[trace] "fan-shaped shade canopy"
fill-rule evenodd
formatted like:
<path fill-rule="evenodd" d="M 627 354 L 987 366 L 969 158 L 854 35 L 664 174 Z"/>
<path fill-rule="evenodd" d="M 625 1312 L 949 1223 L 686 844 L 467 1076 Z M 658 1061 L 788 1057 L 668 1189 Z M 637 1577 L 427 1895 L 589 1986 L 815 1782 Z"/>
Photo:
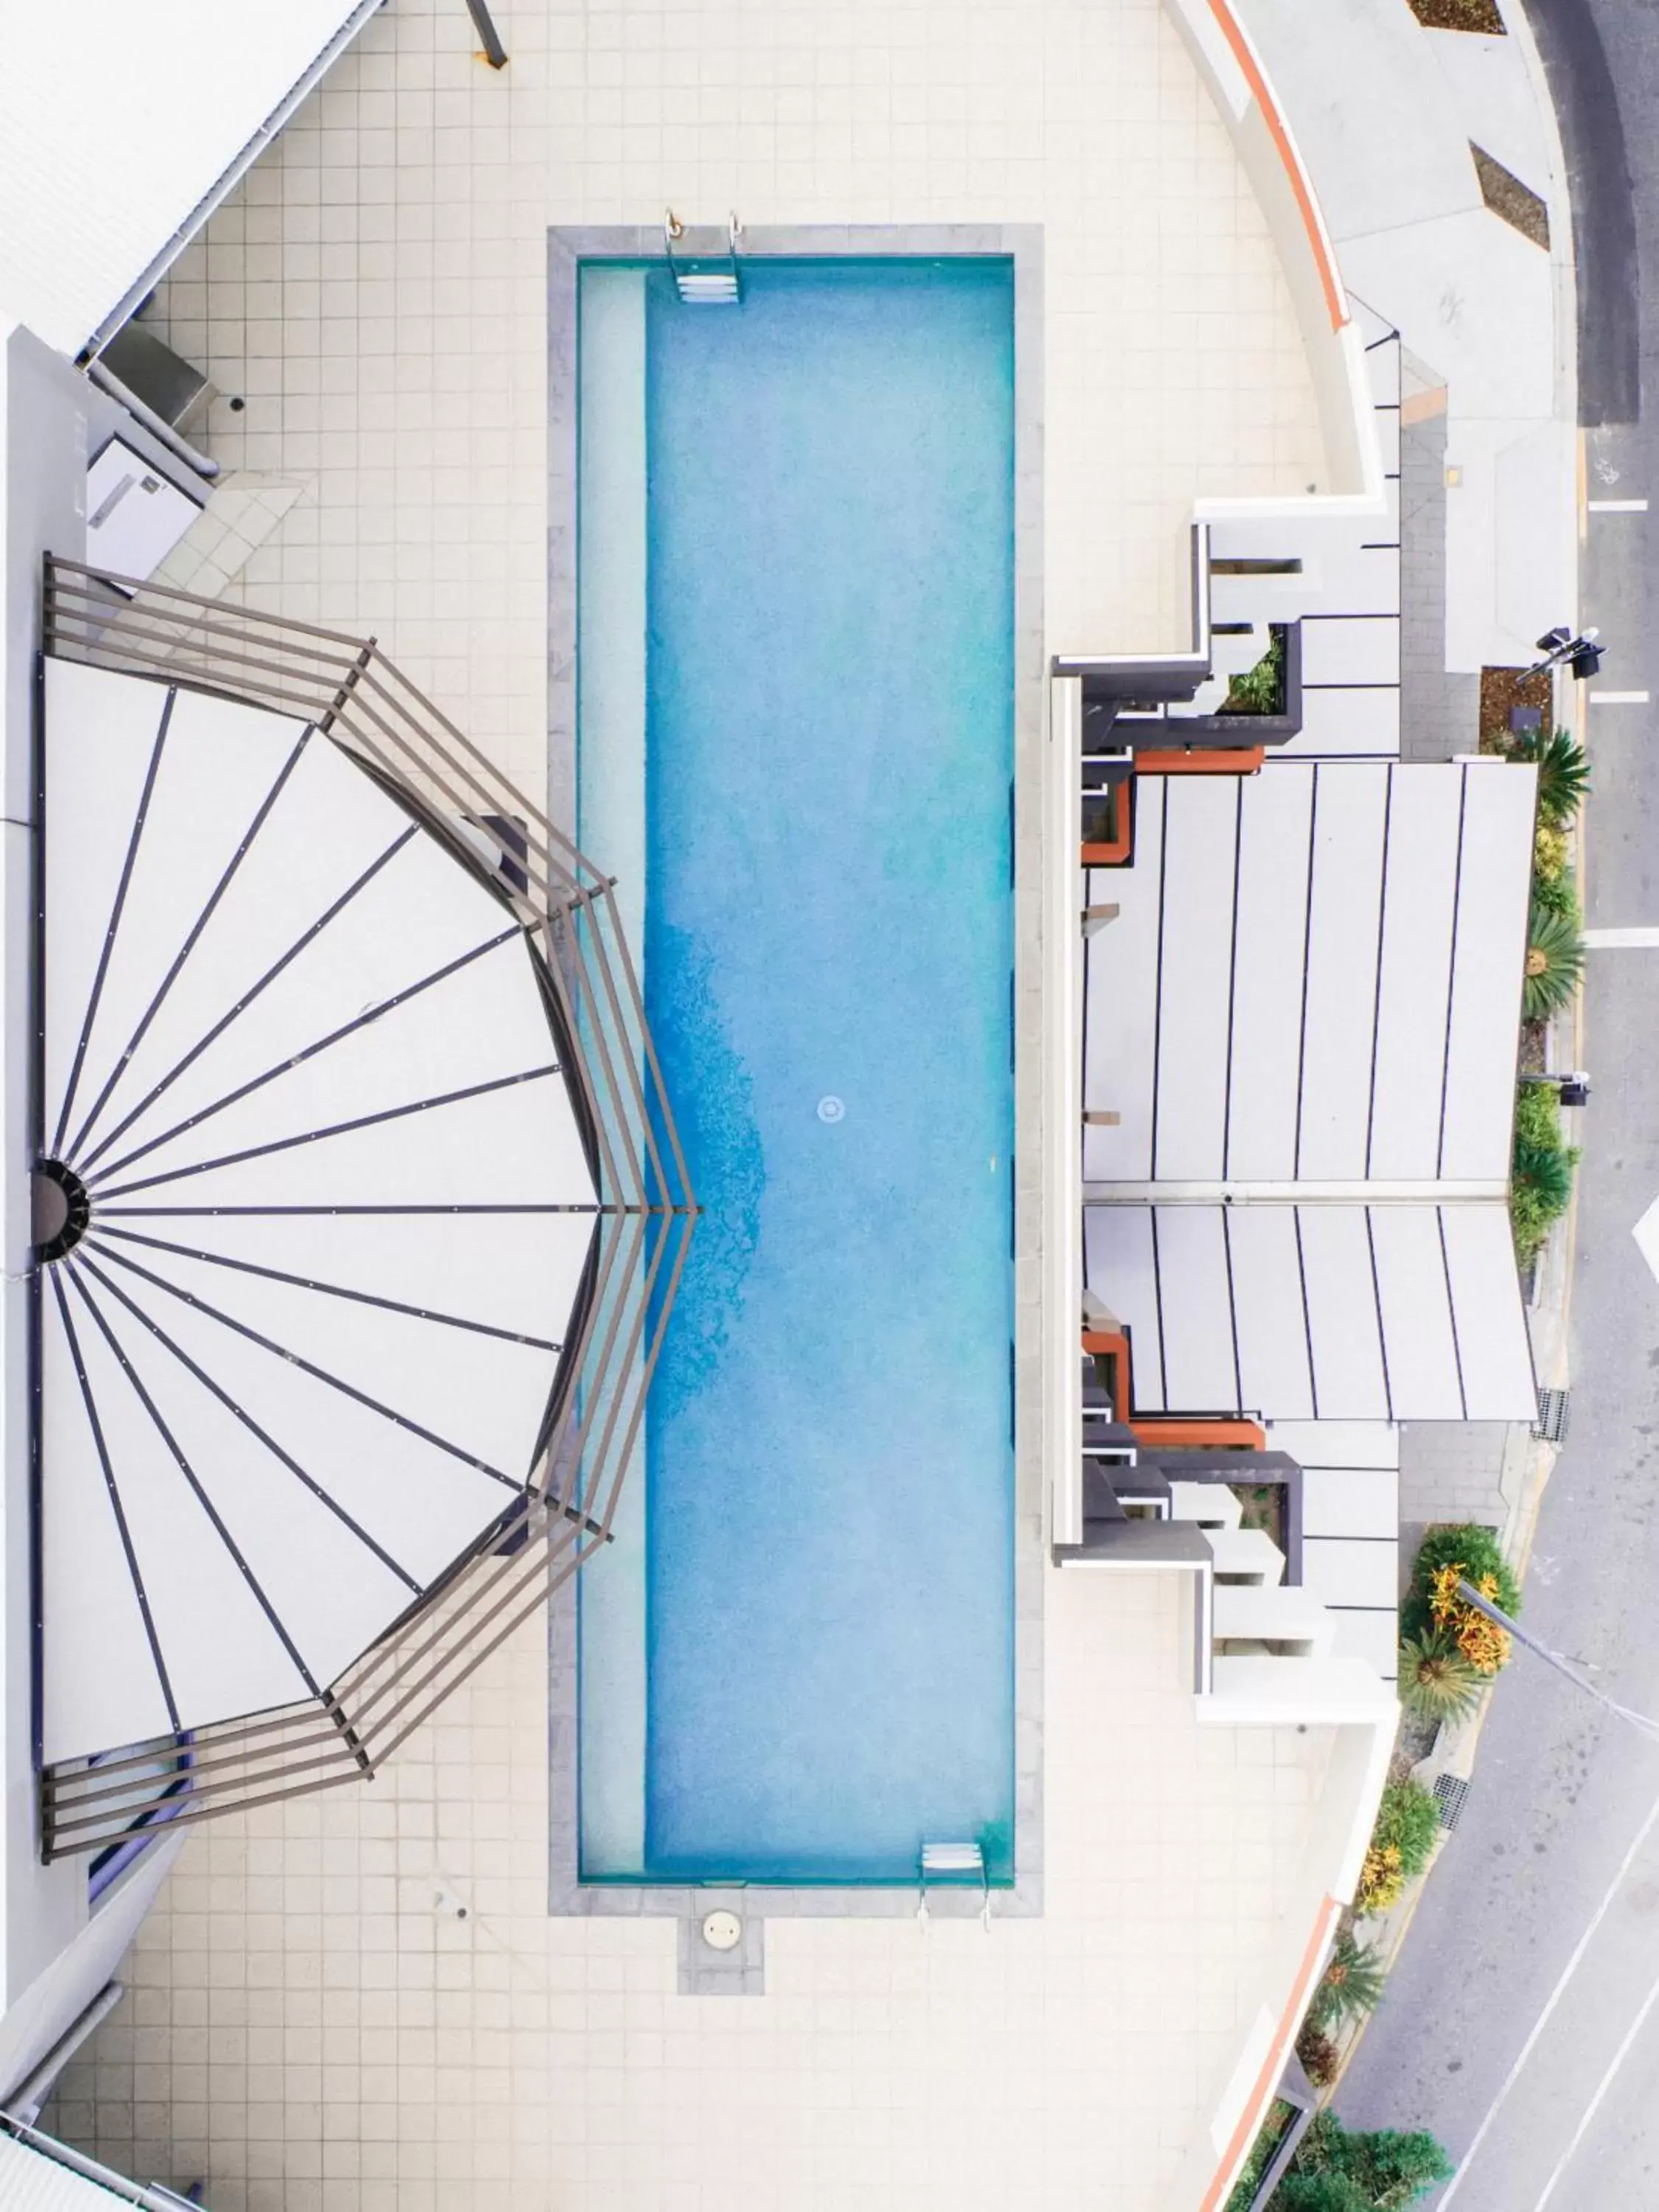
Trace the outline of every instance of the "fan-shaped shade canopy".
<path fill-rule="evenodd" d="M 317 727 L 198 692 L 52 659 L 46 665 L 41 1167 L 34 1185 L 40 1267 L 44 1756 L 48 1764 L 316 1698 L 520 1500 L 538 1457 L 593 1237 L 596 1189 L 541 956 L 510 905 Z"/>

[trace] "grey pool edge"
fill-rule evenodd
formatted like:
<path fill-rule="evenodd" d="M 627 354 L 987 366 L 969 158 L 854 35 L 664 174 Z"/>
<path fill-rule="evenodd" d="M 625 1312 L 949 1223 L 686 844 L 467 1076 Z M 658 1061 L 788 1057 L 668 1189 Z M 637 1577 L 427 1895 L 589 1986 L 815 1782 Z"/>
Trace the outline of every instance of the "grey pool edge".
<path fill-rule="evenodd" d="M 763 226 L 744 234 L 744 257 L 1007 255 L 1014 269 L 1015 416 L 1015 1056 L 1016 1156 L 1015 1354 L 1015 1884 L 993 1893 L 995 1916 L 1040 1916 L 1043 1895 L 1042 1765 L 1043 1542 L 1040 1255 L 1042 1158 L 1041 943 L 1042 702 L 1043 233 L 1039 224 Z M 738 1910 L 750 1926 L 766 1917 L 906 1917 L 915 1914 L 915 1887 L 732 1884 L 696 1887 L 580 1881 L 578 1820 L 575 1593 L 568 1583 L 549 1607 L 550 1914 L 696 1919 L 718 1905 Z M 576 283 L 580 260 L 661 258 L 660 226 L 561 227 L 549 229 L 548 813 L 566 827 L 576 821 Z M 681 1987 L 709 1995 L 760 1987 L 758 1960 L 738 1983 L 681 1937 Z M 939 1917 L 970 1917 L 981 1909 L 977 1891 L 932 1890 L 929 1907 Z"/>

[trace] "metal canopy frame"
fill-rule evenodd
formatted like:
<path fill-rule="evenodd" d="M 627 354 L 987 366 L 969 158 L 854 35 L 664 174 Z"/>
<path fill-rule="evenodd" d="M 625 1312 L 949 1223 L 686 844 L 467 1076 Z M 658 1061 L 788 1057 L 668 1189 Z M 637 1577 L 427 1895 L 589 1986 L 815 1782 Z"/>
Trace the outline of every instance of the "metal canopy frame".
<path fill-rule="evenodd" d="M 41 1848 L 46 1859 L 100 1850 L 164 1821 L 192 1822 L 367 1778 L 523 1622 L 608 1540 L 698 1212 L 611 882 L 368 640 L 46 556 L 44 581 L 44 650 L 52 656 L 233 699 L 305 720 L 343 748 L 509 907 L 534 944 L 599 1200 L 595 1234 L 530 1489 L 443 1580 L 315 1700 L 44 1769 L 40 1779 Z M 493 869 L 477 849 L 479 830 L 501 844 L 502 864 Z"/>

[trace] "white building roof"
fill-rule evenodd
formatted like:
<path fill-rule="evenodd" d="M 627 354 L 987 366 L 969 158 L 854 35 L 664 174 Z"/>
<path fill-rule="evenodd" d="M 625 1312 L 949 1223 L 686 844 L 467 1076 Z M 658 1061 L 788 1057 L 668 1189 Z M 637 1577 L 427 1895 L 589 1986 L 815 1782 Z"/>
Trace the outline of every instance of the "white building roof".
<path fill-rule="evenodd" d="M 1275 760 L 1253 777 L 1146 777 L 1137 785 L 1133 866 L 1092 872 L 1089 902 L 1116 901 L 1120 917 L 1087 941 L 1084 1108 L 1120 1118 L 1084 1129 L 1086 1281 L 1131 1332 L 1134 1409 L 1139 1413 L 1248 1411 L 1272 1419 L 1531 1419 L 1537 1400 L 1506 1207 L 1535 793 L 1534 772 L 1495 761 L 1434 764 Z"/>
<path fill-rule="evenodd" d="M 76 355 L 133 289 L 153 283 L 176 234 L 204 217 L 278 121 L 379 0 L 281 0 L 281 4 L 227 9 L 219 0 L 57 0 L 45 8 L 23 0 L 0 3 L 0 305 L 64 354 Z"/>
<path fill-rule="evenodd" d="M 1493 760 L 1457 764 L 1272 762 L 1254 777 L 1143 777 L 1137 787 L 1133 866 L 1095 872 L 1090 898 L 1118 902 L 1121 917 L 1088 942 L 1085 1107 L 1117 1110 L 1119 1126 L 1089 1127 L 1083 1152 L 1085 1182 L 1218 1179 L 1504 1182 L 1509 1165 L 1535 793 L 1534 772 Z"/>
<path fill-rule="evenodd" d="M 281 716 L 164 684 L 49 659 L 46 684 L 43 1152 L 85 1185 L 91 1216 L 81 1240 L 40 1270 L 44 1755 L 48 1764 L 316 1697 L 522 1497 L 536 1457 L 594 1224 L 594 1189 L 533 956 L 514 914 L 323 733 Z"/>
<path fill-rule="evenodd" d="M 1532 1419 L 1537 1395 L 1506 1208 L 1501 1200 L 1441 1206 L 1394 1203 L 1096 1205 L 1085 1211 L 1085 1279 L 1129 1332 L 1135 1413 L 1244 1412 L 1273 1420 Z"/>

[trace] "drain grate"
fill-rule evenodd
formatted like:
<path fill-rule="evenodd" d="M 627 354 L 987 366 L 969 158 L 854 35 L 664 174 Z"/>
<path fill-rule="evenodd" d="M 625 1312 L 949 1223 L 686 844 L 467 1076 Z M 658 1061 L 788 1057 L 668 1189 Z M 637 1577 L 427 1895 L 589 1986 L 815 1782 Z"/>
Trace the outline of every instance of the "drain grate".
<path fill-rule="evenodd" d="M 1433 1794 L 1438 1804 L 1441 1826 L 1449 1832 L 1455 1829 L 1468 1795 L 1470 1784 L 1466 1778 L 1443 1772 L 1436 1778 L 1433 1786 Z"/>
<path fill-rule="evenodd" d="M 1563 1389 L 1540 1388 L 1538 1392 L 1538 1415 L 1530 1432 L 1534 1438 L 1556 1443 L 1563 1443 L 1567 1431 L 1569 1416 L 1569 1391 Z"/>

